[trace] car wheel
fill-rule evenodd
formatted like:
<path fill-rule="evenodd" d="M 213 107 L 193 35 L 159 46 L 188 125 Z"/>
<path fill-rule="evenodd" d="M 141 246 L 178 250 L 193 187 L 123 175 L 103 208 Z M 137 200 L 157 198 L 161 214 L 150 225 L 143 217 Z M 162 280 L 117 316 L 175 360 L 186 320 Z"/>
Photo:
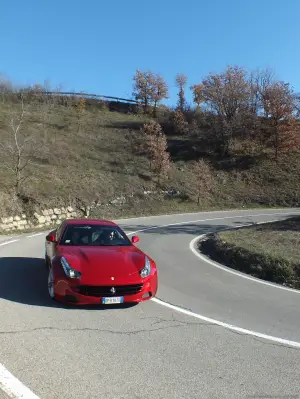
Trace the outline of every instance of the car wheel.
<path fill-rule="evenodd" d="M 54 280 L 53 271 L 52 267 L 49 268 L 48 279 L 48 292 L 51 299 L 55 299 L 54 286 Z"/>

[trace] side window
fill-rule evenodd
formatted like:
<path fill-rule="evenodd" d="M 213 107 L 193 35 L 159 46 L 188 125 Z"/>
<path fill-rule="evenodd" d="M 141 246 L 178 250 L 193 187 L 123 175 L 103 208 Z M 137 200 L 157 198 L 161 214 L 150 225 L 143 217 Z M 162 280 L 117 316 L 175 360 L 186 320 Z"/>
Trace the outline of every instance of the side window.
<path fill-rule="evenodd" d="M 65 223 L 63 222 L 58 228 L 56 232 L 56 241 L 60 241 L 58 240 L 60 239 L 63 232 L 64 231 Z"/>
<path fill-rule="evenodd" d="M 103 232 L 103 230 L 101 229 L 97 230 L 96 230 L 92 233 L 91 238 L 91 242 L 94 243 L 98 241 L 100 238 L 101 240 L 101 235 Z"/>

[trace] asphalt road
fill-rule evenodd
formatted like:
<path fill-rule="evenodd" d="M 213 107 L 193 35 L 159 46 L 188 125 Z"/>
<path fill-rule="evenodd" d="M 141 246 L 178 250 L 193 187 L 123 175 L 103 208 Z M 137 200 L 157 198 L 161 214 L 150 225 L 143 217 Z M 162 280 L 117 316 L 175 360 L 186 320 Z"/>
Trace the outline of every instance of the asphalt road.
<path fill-rule="evenodd" d="M 300 398 L 300 348 L 242 333 L 206 321 L 203 316 L 244 329 L 300 343 L 300 294 L 247 279 L 218 268 L 198 258 L 190 249 L 190 242 L 195 236 L 227 227 L 272 220 L 300 214 L 300 210 L 259 210 L 205 213 L 144 218 L 118 222 L 128 232 L 139 231 L 141 240 L 138 245 L 157 261 L 159 272 L 159 289 L 157 297 L 166 303 L 190 310 L 201 317 L 197 318 L 152 301 L 125 308 L 69 308 L 57 305 L 48 299 L 45 269 L 43 263 L 45 235 L 0 238 L 0 363 L 40 398 L 90 398 L 121 399 L 160 398 Z M 0 390 L 0 399 L 8 397 Z M 17 239 L 9 244 L 3 243 Z"/>

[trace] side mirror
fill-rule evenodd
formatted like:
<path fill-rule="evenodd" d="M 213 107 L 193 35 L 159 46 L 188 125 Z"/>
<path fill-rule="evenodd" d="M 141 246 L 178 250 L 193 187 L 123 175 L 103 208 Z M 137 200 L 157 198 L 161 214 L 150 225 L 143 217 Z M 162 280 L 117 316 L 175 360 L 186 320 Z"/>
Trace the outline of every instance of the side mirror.
<path fill-rule="evenodd" d="M 139 237 L 137 236 L 132 236 L 132 239 L 131 240 L 134 245 L 136 243 L 139 242 Z"/>
<path fill-rule="evenodd" d="M 49 242 L 56 243 L 56 238 L 55 234 L 51 233 L 50 234 L 46 236 L 46 240 Z"/>

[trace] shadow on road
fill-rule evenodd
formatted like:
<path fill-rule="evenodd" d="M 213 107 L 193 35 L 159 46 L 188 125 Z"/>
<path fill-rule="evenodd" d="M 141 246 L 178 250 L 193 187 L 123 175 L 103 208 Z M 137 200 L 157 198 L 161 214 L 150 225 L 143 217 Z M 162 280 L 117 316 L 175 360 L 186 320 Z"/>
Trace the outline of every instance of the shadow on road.
<path fill-rule="evenodd" d="M 228 226 L 224 222 L 224 225 L 216 224 L 206 224 L 194 222 L 194 223 L 181 224 L 177 224 L 166 226 L 162 226 L 152 225 L 148 226 L 135 224 L 129 225 L 120 225 L 125 231 L 136 232 L 136 234 L 142 233 L 145 234 L 172 235 L 187 234 L 195 236 L 212 232 L 213 231 L 218 231 L 223 229 Z"/>
<path fill-rule="evenodd" d="M 208 233 L 219 232 L 225 229 L 232 228 L 247 226 L 252 226 L 257 225 L 258 222 L 261 221 L 258 217 L 246 217 L 239 218 L 239 220 L 234 220 L 228 219 L 220 220 L 221 223 L 202 223 L 200 219 L 198 223 L 197 221 L 183 223 L 178 223 L 170 224 L 166 226 L 152 225 L 147 226 L 140 224 L 134 224 L 120 225 L 125 231 L 136 232 L 136 234 L 142 233 L 143 234 L 173 235 L 182 234 L 187 234 L 195 236 Z M 287 216 L 282 216 L 282 220 L 293 218 L 297 216 L 298 224 L 299 222 L 299 215 L 291 215 Z M 287 224 L 282 223 L 287 229 Z M 272 217 L 272 214 L 269 215 Z"/>
<path fill-rule="evenodd" d="M 0 282 L 0 298 L 11 301 L 36 306 L 53 307 L 71 309 L 89 309 L 101 310 L 124 309 L 135 306 L 135 304 L 114 305 L 102 306 L 103 305 L 80 306 L 72 305 L 68 306 L 54 301 L 49 297 L 47 287 L 47 270 L 43 259 L 39 258 L 13 257 L 2 257 L 0 260 L 0 271 L 1 275 Z"/>

